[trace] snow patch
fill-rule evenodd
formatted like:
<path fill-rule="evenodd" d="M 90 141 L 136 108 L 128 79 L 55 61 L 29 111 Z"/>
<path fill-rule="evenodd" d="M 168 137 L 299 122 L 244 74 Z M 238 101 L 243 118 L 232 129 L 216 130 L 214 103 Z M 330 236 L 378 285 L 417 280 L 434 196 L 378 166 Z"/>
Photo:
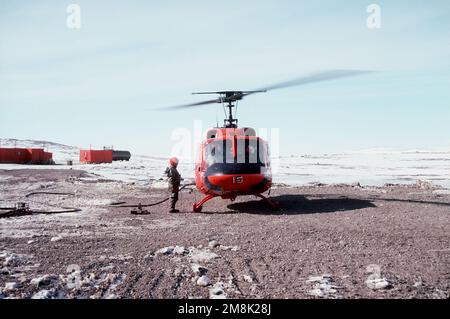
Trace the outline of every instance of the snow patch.
<path fill-rule="evenodd" d="M 31 298 L 32 299 L 48 299 L 52 298 L 52 293 L 48 290 L 45 289 L 40 291 L 39 292 L 34 294 Z"/>
<path fill-rule="evenodd" d="M 56 242 L 61 240 L 64 238 L 61 236 L 55 236 L 51 238 L 50 241 L 52 242 Z"/>
<path fill-rule="evenodd" d="M 15 282 L 6 282 L 5 284 L 5 288 L 4 288 L 6 291 L 13 290 L 17 289 L 19 286 L 19 284 Z"/>
<path fill-rule="evenodd" d="M 375 278 L 373 279 L 367 279 L 365 282 L 368 288 L 375 290 L 387 289 L 387 288 L 391 287 L 391 285 L 389 281 L 385 278 Z"/>
<path fill-rule="evenodd" d="M 331 275 L 326 274 L 319 276 L 310 276 L 306 283 L 313 283 L 313 289 L 308 292 L 308 294 L 314 296 L 322 298 L 336 298 L 341 296 L 337 295 L 339 287 L 334 284 L 334 280 Z"/>
<path fill-rule="evenodd" d="M 189 257 L 192 262 L 197 263 L 202 263 L 202 262 L 206 263 L 212 260 L 213 259 L 218 258 L 220 257 L 216 253 L 212 252 L 208 249 L 199 249 L 194 247 L 190 247 L 189 250 Z"/>
<path fill-rule="evenodd" d="M 227 298 L 227 294 L 225 292 L 224 287 L 224 283 L 222 282 L 216 282 L 209 290 L 209 298 L 212 299 L 225 299 Z"/>

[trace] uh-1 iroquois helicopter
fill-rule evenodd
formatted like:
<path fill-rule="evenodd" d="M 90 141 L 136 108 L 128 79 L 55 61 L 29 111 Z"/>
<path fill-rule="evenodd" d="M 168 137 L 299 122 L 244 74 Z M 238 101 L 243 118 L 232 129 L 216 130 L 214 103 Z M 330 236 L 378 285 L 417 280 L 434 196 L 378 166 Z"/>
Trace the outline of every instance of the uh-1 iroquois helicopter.
<path fill-rule="evenodd" d="M 254 195 L 261 198 L 274 209 L 278 208 L 278 204 L 262 194 L 271 188 L 272 182 L 272 176 L 268 143 L 256 135 L 256 131 L 249 127 L 238 128 L 238 119 L 234 117 L 233 110 L 236 106 L 236 102 L 250 95 L 278 89 L 369 73 L 372 71 L 356 70 L 332 70 L 318 73 L 250 91 L 232 91 L 198 92 L 192 94 L 218 94 L 217 98 L 200 102 L 162 108 L 166 110 L 172 110 L 218 103 L 223 104 L 226 114 L 223 126 L 209 129 L 199 147 L 195 168 L 195 186 L 206 196 L 199 202 L 193 204 L 193 212 L 200 212 L 205 203 L 215 197 L 234 201 L 238 195 Z"/>

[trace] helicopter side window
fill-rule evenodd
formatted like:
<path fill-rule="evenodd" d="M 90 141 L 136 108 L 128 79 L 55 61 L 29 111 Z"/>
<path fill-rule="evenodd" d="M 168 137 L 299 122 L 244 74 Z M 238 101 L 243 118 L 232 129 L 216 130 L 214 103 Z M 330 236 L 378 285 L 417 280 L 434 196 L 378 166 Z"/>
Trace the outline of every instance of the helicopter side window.
<path fill-rule="evenodd" d="M 223 145 L 222 141 L 215 141 L 206 145 L 205 150 L 205 156 L 206 162 L 208 166 L 213 164 L 216 163 L 223 163 Z"/>

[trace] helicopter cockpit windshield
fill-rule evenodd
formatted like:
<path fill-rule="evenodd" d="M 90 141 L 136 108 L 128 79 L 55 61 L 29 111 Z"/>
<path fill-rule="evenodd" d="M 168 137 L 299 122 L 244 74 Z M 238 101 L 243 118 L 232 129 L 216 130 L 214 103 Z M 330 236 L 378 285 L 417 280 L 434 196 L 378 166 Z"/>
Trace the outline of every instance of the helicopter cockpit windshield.
<path fill-rule="evenodd" d="M 205 145 L 205 150 L 204 157 L 207 169 L 211 174 L 261 174 L 261 168 L 266 167 L 268 162 L 266 146 L 264 142 L 257 138 L 251 139 L 241 138 L 237 138 L 234 142 L 233 139 L 215 140 Z"/>

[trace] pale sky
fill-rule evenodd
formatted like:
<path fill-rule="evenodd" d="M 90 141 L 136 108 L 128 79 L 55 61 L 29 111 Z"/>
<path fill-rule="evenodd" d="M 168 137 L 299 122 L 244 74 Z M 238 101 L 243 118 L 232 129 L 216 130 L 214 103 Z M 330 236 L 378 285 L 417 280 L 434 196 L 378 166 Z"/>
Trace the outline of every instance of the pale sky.
<path fill-rule="evenodd" d="M 212 105 L 175 112 L 154 112 L 152 108 L 194 102 L 203 98 L 190 95 L 194 91 L 232 89 L 248 90 L 322 70 L 337 69 L 360 69 L 378 71 L 373 74 L 275 91 L 249 97 L 240 103 L 238 113 L 240 125 L 258 128 L 278 128 L 280 133 L 280 153 L 285 154 L 325 153 L 374 148 L 450 148 L 450 5 L 449 1 L 205 1 L 11 1 L 0 3 L 0 138 L 39 139 L 84 147 L 110 145 L 136 153 L 160 156 L 169 155 L 173 145 L 170 134 L 177 128 L 193 129 L 195 120 L 201 120 L 205 129 L 224 117 L 221 105 Z M 68 29 L 66 7 L 72 3 L 80 4 L 81 11 L 81 29 Z M 367 5 L 377 3 L 381 9 L 381 29 L 367 29 Z"/>

